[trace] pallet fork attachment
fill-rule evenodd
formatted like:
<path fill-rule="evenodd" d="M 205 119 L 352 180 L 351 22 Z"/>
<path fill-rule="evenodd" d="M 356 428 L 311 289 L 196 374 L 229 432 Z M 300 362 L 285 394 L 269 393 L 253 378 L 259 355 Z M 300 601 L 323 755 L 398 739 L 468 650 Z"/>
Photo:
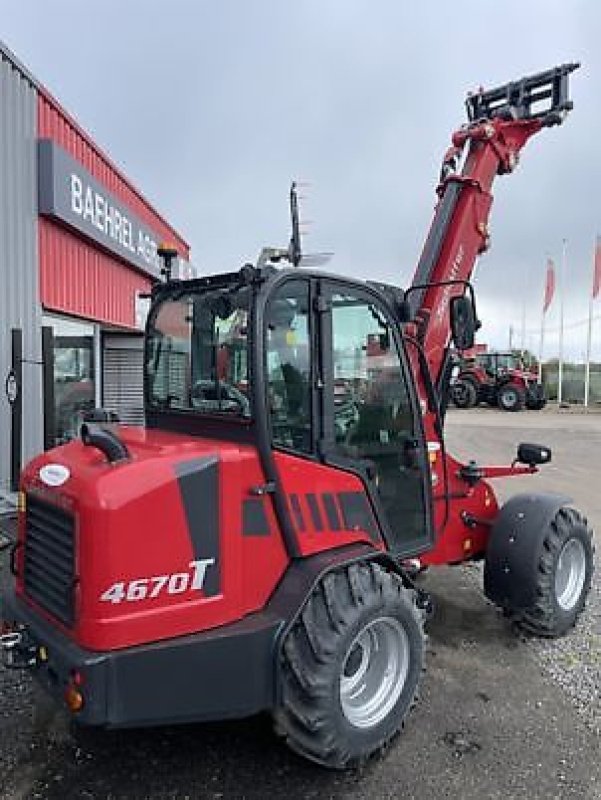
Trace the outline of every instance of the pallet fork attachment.
<path fill-rule="evenodd" d="M 580 63 L 569 63 L 521 79 L 490 90 L 482 90 L 468 95 L 466 105 L 469 122 L 474 123 L 495 118 L 507 120 L 541 120 L 543 126 L 550 126 L 560 124 L 568 112 L 574 107 L 569 97 L 568 75 L 579 67 Z"/>

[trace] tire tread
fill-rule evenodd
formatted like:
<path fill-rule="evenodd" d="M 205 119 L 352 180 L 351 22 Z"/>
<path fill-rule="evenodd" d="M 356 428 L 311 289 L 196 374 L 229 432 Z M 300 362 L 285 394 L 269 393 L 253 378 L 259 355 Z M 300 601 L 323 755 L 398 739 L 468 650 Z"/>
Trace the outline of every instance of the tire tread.
<path fill-rule="evenodd" d="M 544 540 L 537 569 L 537 584 L 536 589 L 537 599 L 533 607 L 514 617 L 514 622 L 518 628 L 525 632 L 548 638 L 562 635 L 575 625 L 585 607 L 587 598 L 591 587 L 594 568 L 594 553 L 593 534 L 586 518 L 573 508 L 561 507 L 549 526 L 547 534 Z M 588 540 L 592 566 L 587 576 L 580 601 L 576 606 L 568 625 L 561 625 L 554 600 L 554 566 L 556 557 L 573 530 L 580 525 L 586 531 L 585 535 Z"/>
<path fill-rule="evenodd" d="M 280 706 L 274 713 L 276 732 L 284 738 L 291 749 L 303 756 L 327 767 L 339 769 L 359 765 L 385 749 L 403 726 L 406 717 L 417 701 L 417 685 L 414 689 L 400 727 L 374 744 L 369 751 L 355 757 L 337 734 L 328 720 L 328 713 L 332 700 L 329 680 L 323 666 L 335 654 L 336 644 L 370 602 L 380 603 L 383 598 L 394 601 L 403 598 L 420 632 L 422 655 L 425 650 L 426 637 L 423 628 L 426 613 L 417 605 L 417 596 L 414 590 L 405 586 L 399 576 L 372 562 L 362 562 L 346 566 L 327 574 L 313 591 L 285 639 L 280 660 L 282 693 Z"/>

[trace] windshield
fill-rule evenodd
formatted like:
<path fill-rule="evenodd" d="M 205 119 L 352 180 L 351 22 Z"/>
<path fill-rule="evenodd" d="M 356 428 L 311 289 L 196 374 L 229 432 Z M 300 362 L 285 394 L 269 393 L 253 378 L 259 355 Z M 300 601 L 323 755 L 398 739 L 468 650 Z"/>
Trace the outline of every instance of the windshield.
<path fill-rule="evenodd" d="M 512 354 L 499 354 L 497 358 L 498 358 L 498 368 L 508 370 L 515 369 L 519 369 L 519 363 L 517 357 Z"/>
<path fill-rule="evenodd" d="M 149 321 L 146 357 L 147 399 L 152 408 L 184 410 L 208 413 L 224 413 L 246 417 L 250 416 L 248 359 L 249 287 L 242 287 L 181 294 L 163 301 L 153 311 Z"/>

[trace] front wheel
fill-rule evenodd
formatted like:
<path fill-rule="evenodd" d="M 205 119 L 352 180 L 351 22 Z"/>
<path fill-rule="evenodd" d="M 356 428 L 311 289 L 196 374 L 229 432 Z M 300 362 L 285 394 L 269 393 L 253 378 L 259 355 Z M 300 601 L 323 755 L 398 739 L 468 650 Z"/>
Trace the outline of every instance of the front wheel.
<path fill-rule="evenodd" d="M 454 404 L 457 408 L 466 409 L 472 408 L 477 405 L 478 397 L 478 392 L 477 388 L 471 380 L 465 380 L 459 379 L 454 383 L 452 390 L 452 399 Z"/>
<path fill-rule="evenodd" d="M 492 586 L 499 581 L 501 571 L 509 571 L 516 581 L 521 581 L 521 587 L 532 600 L 527 606 L 517 608 L 497 597 L 505 611 L 522 630 L 543 637 L 555 637 L 562 636 L 575 625 L 584 608 L 591 586 L 594 563 L 593 533 L 584 517 L 576 509 L 561 507 L 543 529 L 529 531 L 528 534 L 536 539 L 532 559 L 517 561 L 515 556 L 516 536 L 504 537 L 504 553 L 497 549 L 494 559 L 487 558 L 485 569 L 485 585 Z"/>
<path fill-rule="evenodd" d="M 304 757 L 328 767 L 339 769 L 359 765 L 384 748 L 400 730 L 415 700 L 424 660 L 425 643 L 423 610 L 418 608 L 416 591 L 405 586 L 400 578 L 374 563 L 360 563 L 327 574 L 313 592 L 298 619 L 284 640 L 281 657 L 281 704 L 274 714 L 277 731 L 285 737 L 289 746 Z"/>
<path fill-rule="evenodd" d="M 529 387 L 526 394 L 526 407 L 530 410 L 541 410 L 546 406 L 547 402 L 544 387 L 537 383 L 536 385 Z"/>
<path fill-rule="evenodd" d="M 583 516 L 573 509 L 562 508 L 557 513 L 546 532 L 536 577 L 538 599 L 534 607 L 526 612 L 517 622 L 524 630 L 540 635 L 553 637 L 562 635 L 575 625 L 584 608 L 591 586 L 594 563 L 594 550 L 591 530 Z"/>

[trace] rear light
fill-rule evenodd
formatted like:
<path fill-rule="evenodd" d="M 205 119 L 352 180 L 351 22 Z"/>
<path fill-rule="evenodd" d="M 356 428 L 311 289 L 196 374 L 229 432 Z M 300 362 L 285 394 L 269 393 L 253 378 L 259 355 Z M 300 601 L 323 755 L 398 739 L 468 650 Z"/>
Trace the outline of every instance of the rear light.
<path fill-rule="evenodd" d="M 84 698 L 81 688 L 85 681 L 83 673 L 76 669 L 71 669 L 69 677 L 69 681 L 65 689 L 64 698 L 68 709 L 73 713 L 79 712 L 84 707 Z"/>
<path fill-rule="evenodd" d="M 84 703 L 84 699 L 82 694 L 78 688 L 72 684 L 70 684 L 66 687 L 64 696 L 67 707 L 73 713 L 80 711 L 83 707 Z"/>

